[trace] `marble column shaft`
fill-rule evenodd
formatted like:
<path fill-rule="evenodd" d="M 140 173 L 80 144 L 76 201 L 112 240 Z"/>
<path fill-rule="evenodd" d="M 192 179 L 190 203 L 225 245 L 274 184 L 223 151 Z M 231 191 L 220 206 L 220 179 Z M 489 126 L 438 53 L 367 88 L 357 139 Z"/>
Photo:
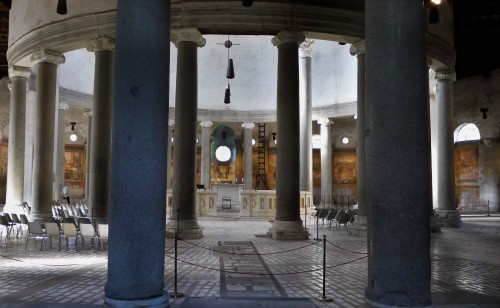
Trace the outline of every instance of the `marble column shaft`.
<path fill-rule="evenodd" d="M 89 192 L 90 170 L 90 156 L 92 129 L 92 111 L 88 111 L 84 113 L 87 117 L 87 124 L 88 130 L 87 135 L 86 154 L 86 165 L 85 188 L 85 198 L 89 198 Z"/>
<path fill-rule="evenodd" d="M 210 127 L 214 124 L 210 121 L 200 121 L 201 131 L 201 184 L 203 184 L 206 189 L 210 189 L 211 179 L 211 153 Z"/>
<path fill-rule="evenodd" d="M 174 154 L 174 178 L 172 196 L 172 215 L 167 228 L 170 235 L 177 230 L 180 238 L 199 238 L 203 235 L 201 229 L 196 220 L 196 195 L 195 178 L 196 156 L 196 140 L 198 84 L 197 71 L 197 48 L 205 45 L 205 41 L 197 29 L 181 29 L 173 33 L 172 39 L 175 43 L 178 50 L 177 63 L 177 69 L 175 115 L 176 124 Z"/>
<path fill-rule="evenodd" d="M 139 1 L 133 0 L 118 0 L 117 4 L 115 57 L 113 89 L 110 187 L 109 206 L 109 230 L 108 273 L 105 288 L 105 302 L 109 305 L 122 307 L 161 306 L 168 306 L 168 295 L 164 291 L 166 192 L 166 162 L 168 118 L 170 31 L 170 0 L 160 0 Z"/>
<path fill-rule="evenodd" d="M 431 199 L 428 82 L 426 62 L 425 33 L 426 29 L 424 11 L 421 0 L 396 1 L 392 0 L 379 0 L 365 2 L 366 56 L 366 179 L 368 211 L 368 284 L 365 290 L 365 300 L 370 305 L 378 307 L 396 306 L 401 307 L 418 307 L 431 305 L 430 281 L 431 277 L 429 220 Z"/>
<path fill-rule="evenodd" d="M 6 206 L 8 207 L 21 205 L 23 203 L 24 181 L 25 145 L 26 104 L 27 80 L 32 71 L 28 68 L 14 66 L 9 68 L 9 72 L 11 84 L 9 123 L 9 137 L 7 175 Z"/>
<path fill-rule="evenodd" d="M 299 81 L 298 46 L 305 38 L 303 34 L 299 32 L 280 31 L 271 41 L 278 47 L 278 72 L 277 95 L 277 141 L 276 182 L 276 212 L 275 221 L 270 231 L 272 238 L 277 240 L 300 239 L 308 239 L 307 232 L 303 228 L 300 216 L 300 122 L 299 95 Z"/>
<path fill-rule="evenodd" d="M 61 197 L 62 189 L 64 185 L 64 163 L 65 141 L 65 118 L 66 110 L 70 107 L 65 103 L 59 103 L 58 109 L 57 122 L 57 133 L 55 149 L 55 175 L 54 188 L 53 195 L 55 199 L 59 199 Z"/>
<path fill-rule="evenodd" d="M 333 194 L 333 180 L 332 157 L 331 127 L 331 124 L 328 118 L 320 118 L 317 123 L 320 124 L 321 147 L 320 151 L 321 161 L 321 194 L 322 198 L 330 198 Z"/>
<path fill-rule="evenodd" d="M 172 180 L 171 182 L 172 174 L 172 153 L 173 149 L 172 148 L 173 144 L 172 140 L 173 136 L 173 131 L 175 122 L 173 119 L 169 119 L 168 124 L 168 139 L 167 143 L 168 143 L 167 149 L 168 147 L 167 156 L 167 189 L 171 189 L 172 187 Z"/>
<path fill-rule="evenodd" d="M 34 53 L 31 57 L 32 62 L 37 65 L 36 98 L 34 131 L 33 164 L 32 194 L 31 215 L 32 220 L 48 218 L 52 216 L 52 211 L 54 168 L 55 118 L 57 74 L 57 69 L 59 64 L 63 63 L 65 59 L 63 55 L 55 52 L 43 50 Z"/>
<path fill-rule="evenodd" d="M 244 190 L 251 190 L 253 187 L 253 169 L 252 154 L 253 150 L 252 139 L 252 132 L 255 125 L 254 123 L 243 123 L 242 126 L 244 130 L 243 137 L 243 141 L 244 163 Z"/>
<path fill-rule="evenodd" d="M 451 227 L 459 227 L 461 224 L 460 214 L 457 208 L 457 203 L 455 197 L 454 149 L 453 128 L 453 82 L 455 79 L 455 74 L 451 71 L 436 71 L 437 84 L 436 95 L 437 123 L 436 136 L 437 138 L 436 147 L 437 165 L 436 163 L 437 181 L 437 197 L 438 213 L 440 217 L 444 218 L 444 225 Z"/>
<path fill-rule="evenodd" d="M 312 192 L 313 188 L 312 173 L 312 72 L 312 48 L 315 41 L 307 39 L 299 45 L 299 84 L 300 106 L 300 181 L 300 190 Z"/>
<path fill-rule="evenodd" d="M 107 219 L 109 206 L 109 190 L 111 147 L 112 109 L 112 100 L 114 53 L 114 40 L 106 37 L 102 37 L 90 41 L 88 45 L 87 50 L 95 53 L 94 95 L 90 147 L 89 198 L 89 215 L 96 219 Z"/>

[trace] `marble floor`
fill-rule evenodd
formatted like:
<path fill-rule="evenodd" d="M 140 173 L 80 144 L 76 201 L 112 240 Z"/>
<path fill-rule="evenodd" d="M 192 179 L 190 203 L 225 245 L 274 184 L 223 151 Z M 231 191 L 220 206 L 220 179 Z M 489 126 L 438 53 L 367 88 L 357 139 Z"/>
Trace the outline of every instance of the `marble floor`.
<path fill-rule="evenodd" d="M 317 229 L 313 226 L 310 230 L 311 236 L 309 241 L 277 242 L 263 236 L 271 224 L 266 220 L 200 219 L 200 223 L 204 228 L 204 237 L 200 240 L 178 241 L 178 265 L 177 292 L 182 292 L 188 296 L 169 300 L 171 307 L 191 307 L 203 297 L 208 302 L 215 299 L 254 298 L 310 299 L 311 306 L 328 307 L 356 307 L 365 306 L 363 296 L 367 273 L 366 238 L 352 236 L 344 229 L 319 227 L 319 236 L 326 235 L 326 296 L 334 301 L 324 303 L 317 300 L 322 295 L 322 267 L 323 243 L 314 241 Z M 74 245 L 67 251 L 58 252 L 56 247 L 42 251 L 31 241 L 25 251 L 24 239 L 5 241 L 2 236 L 0 251 L 0 307 L 86 307 L 103 304 L 104 289 L 107 269 L 107 248 L 94 253 L 87 242 L 83 250 L 75 252 Z M 443 228 L 442 233 L 432 234 L 432 282 L 433 302 L 436 306 L 455 307 L 500 307 L 500 215 L 489 217 L 463 217 L 463 227 L 458 229 Z M 166 244 L 165 273 L 165 290 L 174 292 L 174 274 L 173 241 L 169 239 Z M 301 307 L 301 304 L 290 305 L 286 307 Z M 198 299 L 189 304 L 190 299 Z"/>

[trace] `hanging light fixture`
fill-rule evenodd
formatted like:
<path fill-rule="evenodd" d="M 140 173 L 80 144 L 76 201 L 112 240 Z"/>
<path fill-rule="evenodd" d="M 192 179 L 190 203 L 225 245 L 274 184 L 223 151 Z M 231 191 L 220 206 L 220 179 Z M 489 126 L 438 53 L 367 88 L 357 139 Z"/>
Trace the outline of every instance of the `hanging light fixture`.
<path fill-rule="evenodd" d="M 252 6 L 253 2 L 253 0 L 242 0 L 242 5 L 246 7 Z"/>
<path fill-rule="evenodd" d="M 67 13 L 67 4 L 66 0 L 58 0 L 57 8 L 56 10 L 58 14 L 62 15 L 66 15 Z"/>
<path fill-rule="evenodd" d="M 221 43 L 217 43 L 223 45 L 227 50 L 227 56 L 228 62 L 226 73 L 227 82 L 227 86 L 225 90 L 224 100 L 224 104 L 229 104 L 231 103 L 230 98 L 231 94 L 230 90 L 230 86 L 229 79 L 234 79 L 235 77 L 233 59 L 230 58 L 230 48 L 234 45 L 240 45 L 238 44 L 233 44 L 228 35 L 226 40 L 223 44 Z"/>
<path fill-rule="evenodd" d="M 73 142 L 75 142 L 78 138 L 77 134 L 74 132 L 75 128 L 76 122 L 70 122 L 71 126 L 72 135 L 71 133 L 70 138 L 70 140 Z"/>

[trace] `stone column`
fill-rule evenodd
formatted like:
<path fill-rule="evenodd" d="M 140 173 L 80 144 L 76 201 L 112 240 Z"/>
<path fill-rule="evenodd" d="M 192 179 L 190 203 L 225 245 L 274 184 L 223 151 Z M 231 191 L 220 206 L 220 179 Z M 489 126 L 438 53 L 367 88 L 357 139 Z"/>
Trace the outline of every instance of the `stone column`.
<path fill-rule="evenodd" d="M 300 125 L 300 190 L 305 191 L 312 192 L 313 183 L 312 180 L 312 82 L 311 73 L 312 51 L 314 40 L 306 39 L 299 46 L 299 77 Z"/>
<path fill-rule="evenodd" d="M 366 83 L 366 178 L 368 213 L 368 284 L 365 290 L 365 299 L 368 304 L 377 307 L 419 307 L 431 305 L 430 281 L 431 277 L 429 220 L 431 199 L 428 88 L 425 48 L 425 18 L 421 0 L 396 1 L 392 0 L 365 1 Z"/>
<path fill-rule="evenodd" d="M 251 190 L 252 188 L 253 173 L 252 156 L 253 149 L 252 140 L 252 132 L 255 125 L 254 123 L 241 123 L 244 130 L 243 142 L 244 164 L 244 190 Z"/>
<path fill-rule="evenodd" d="M 317 122 L 320 126 L 321 146 L 320 152 L 321 158 L 321 196 L 323 202 L 323 198 L 330 198 L 333 194 L 332 161 L 332 147 L 330 127 L 331 124 L 328 118 L 319 118 Z"/>
<path fill-rule="evenodd" d="M 365 133 L 365 41 L 360 41 L 360 42 L 353 44 L 350 49 L 350 54 L 357 57 L 357 149 L 358 171 L 357 187 L 358 189 L 358 212 L 355 218 L 355 222 L 351 228 L 351 235 L 367 236 L 367 217 L 366 192 L 366 156 Z"/>
<path fill-rule="evenodd" d="M 28 68 L 16 66 L 9 67 L 10 86 L 11 90 L 10 101 L 9 126 L 8 154 L 6 200 L 5 212 L 17 212 L 14 207 L 22 205 L 23 201 L 24 183 L 25 128 L 26 120 L 26 102 L 27 80 L 32 71 Z"/>
<path fill-rule="evenodd" d="M 53 195 L 55 199 L 59 199 L 61 197 L 62 189 L 64 185 L 64 163 L 65 141 L 65 115 L 66 111 L 69 107 L 69 105 L 65 103 L 59 103 L 58 106 L 57 125 L 57 129 L 55 151 L 55 178 L 53 191 Z"/>
<path fill-rule="evenodd" d="M 168 138 L 167 165 L 167 189 L 171 189 L 172 187 L 171 174 L 172 176 L 172 151 L 173 141 L 172 143 L 174 124 L 175 126 L 175 120 L 171 119 L 169 119 L 168 124 Z"/>
<path fill-rule="evenodd" d="M 94 219 L 108 219 L 109 197 L 109 190 L 111 147 L 112 109 L 112 97 L 114 50 L 115 44 L 114 39 L 106 37 L 101 37 L 89 41 L 87 50 L 95 53 L 94 95 L 90 146 L 89 173 L 89 215 Z"/>
<path fill-rule="evenodd" d="M 176 122 L 174 156 L 174 177 L 172 197 L 172 215 L 167 228 L 169 238 L 177 231 L 180 238 L 187 239 L 196 239 L 202 237 L 202 230 L 196 219 L 196 198 L 195 177 L 197 102 L 197 48 L 205 46 L 205 40 L 196 28 L 176 30 L 172 32 L 172 40 L 178 49 L 176 91 L 175 116 Z"/>
<path fill-rule="evenodd" d="M 302 32 L 280 31 L 271 41 L 278 49 L 278 72 L 277 95 L 277 137 L 279 141 L 277 145 L 276 180 L 276 216 L 273 225 L 269 230 L 271 237 L 276 240 L 308 240 L 308 232 L 304 228 L 300 216 L 300 123 L 298 46 L 305 38 Z"/>
<path fill-rule="evenodd" d="M 90 169 L 90 151 L 91 147 L 92 121 L 92 111 L 86 111 L 84 114 L 86 115 L 88 120 L 88 125 L 86 151 L 86 166 L 85 187 L 85 198 L 89 198 L 89 189 Z"/>
<path fill-rule="evenodd" d="M 109 231 L 108 272 L 105 290 L 105 301 L 108 305 L 120 307 L 153 307 L 168 306 L 168 294 L 164 291 L 166 192 L 166 163 L 168 119 L 170 31 L 170 0 L 160 0 L 138 1 L 134 0 L 117 0 L 115 64 L 113 87 L 111 157 L 109 208 Z"/>
<path fill-rule="evenodd" d="M 52 216 L 53 185 L 54 169 L 54 150 L 55 136 L 54 132 L 55 126 L 56 95 L 57 73 L 57 66 L 65 61 L 64 55 L 56 52 L 46 50 L 42 50 L 32 54 L 31 59 L 34 65 L 37 65 L 36 96 L 34 127 L 33 169 L 31 216 L 32 220 L 48 218 Z"/>
<path fill-rule="evenodd" d="M 437 120 L 436 139 L 436 158 L 437 186 L 437 212 L 445 226 L 452 227 L 460 227 L 461 223 L 460 213 L 457 209 L 457 203 L 455 199 L 454 150 L 453 125 L 453 83 L 456 74 L 452 71 L 437 71 L 435 77 L 437 81 L 436 94 Z"/>
<path fill-rule="evenodd" d="M 210 121 L 201 121 L 200 123 L 202 136 L 201 134 L 201 184 L 205 185 L 206 190 L 210 188 L 211 180 L 211 155 L 210 151 L 211 147 L 210 132 L 210 128 L 214 123 Z"/>

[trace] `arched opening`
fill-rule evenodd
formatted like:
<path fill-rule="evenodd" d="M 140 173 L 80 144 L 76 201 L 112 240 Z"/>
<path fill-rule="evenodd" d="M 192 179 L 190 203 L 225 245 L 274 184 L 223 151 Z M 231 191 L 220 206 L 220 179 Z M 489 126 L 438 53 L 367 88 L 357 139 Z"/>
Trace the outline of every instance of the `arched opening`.
<path fill-rule="evenodd" d="M 480 140 L 480 134 L 479 130 L 475 124 L 469 123 L 464 123 L 459 126 L 455 129 L 454 136 L 454 141 L 455 143 L 459 142 L 470 141 Z"/>

